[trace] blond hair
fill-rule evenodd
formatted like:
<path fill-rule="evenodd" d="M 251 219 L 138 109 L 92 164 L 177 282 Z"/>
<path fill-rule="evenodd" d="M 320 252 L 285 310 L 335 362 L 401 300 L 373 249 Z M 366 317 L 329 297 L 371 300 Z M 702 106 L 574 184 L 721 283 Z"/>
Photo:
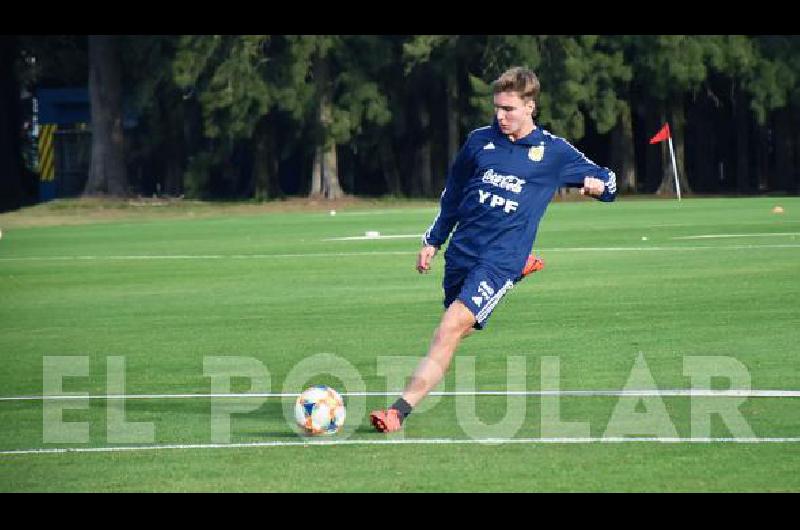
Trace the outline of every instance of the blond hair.
<path fill-rule="evenodd" d="M 538 109 L 538 99 L 540 91 L 540 83 L 535 73 L 528 68 L 516 66 L 507 70 L 502 74 L 492 83 L 493 93 L 496 94 L 504 92 L 516 92 L 524 101 L 533 100 L 536 108 L 533 115 Z"/>

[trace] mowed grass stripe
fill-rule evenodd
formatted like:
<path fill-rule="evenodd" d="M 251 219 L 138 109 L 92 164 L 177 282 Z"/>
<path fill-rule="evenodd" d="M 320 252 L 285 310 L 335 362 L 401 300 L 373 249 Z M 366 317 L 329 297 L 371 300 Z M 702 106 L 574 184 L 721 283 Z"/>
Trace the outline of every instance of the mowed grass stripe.
<path fill-rule="evenodd" d="M 372 393 L 394 388 L 380 359 L 401 358 L 408 368 L 423 354 L 441 312 L 441 256 L 430 275 L 418 276 L 412 267 L 418 243 L 410 240 L 326 242 L 322 239 L 366 233 L 404 234 L 425 231 L 436 209 L 369 215 L 278 214 L 9 229 L 0 242 L 0 257 L 191 255 L 286 255 L 280 259 L 143 260 L 117 261 L 0 261 L 0 395 L 41 395 L 43 355 L 88 356 L 89 375 L 64 379 L 64 391 L 107 394 L 106 357 L 123 356 L 126 361 L 126 393 L 209 393 L 209 379 L 203 376 L 204 356 L 241 356 L 256 359 L 270 371 L 272 391 L 281 391 L 288 375 L 301 360 L 328 351 L 352 363 Z M 731 241 L 703 241 L 703 251 L 672 251 L 671 237 L 796 231 L 800 204 L 797 198 L 663 201 L 623 201 L 610 205 L 582 202 L 553 204 L 540 227 L 538 244 L 548 268 L 522 283 L 499 305 L 486 330 L 465 341 L 455 361 L 474 358 L 476 388 L 506 388 L 508 357 L 526 357 L 526 388 L 540 388 L 540 357 L 561 359 L 561 389 L 624 388 L 639 351 L 659 388 L 689 388 L 683 362 L 687 356 L 719 356 L 733 359 L 746 368 L 752 389 L 796 388 L 800 287 L 797 282 L 798 258 L 793 247 L 730 245 Z M 2 491 L 304 491 L 337 488 L 350 491 L 788 491 L 800 489 L 797 444 L 626 444 L 619 446 L 598 444 L 526 445 L 379 445 L 330 447 L 320 459 L 303 447 L 222 451 L 136 452 L 89 455 L 19 455 L 5 459 L 0 484 Z M 126 404 L 127 421 L 156 423 L 157 442 L 194 444 L 210 442 L 208 404 L 136 400 Z M 768 406 L 749 398 L 740 408 L 759 438 L 792 438 L 800 434 L 800 417 L 791 400 L 777 399 Z M 233 418 L 233 441 L 245 443 L 284 441 L 294 436 L 279 407 L 268 405 Z M 8 403 L 1 408 L 4 449 L 42 446 L 42 410 Z M 420 439 L 463 438 L 452 409 L 445 400 L 408 420 L 408 436 Z M 563 421 L 591 421 L 592 435 L 602 433 L 614 403 L 580 399 L 562 406 Z M 92 446 L 105 447 L 105 406 L 65 412 L 65 421 L 90 421 Z M 502 420 L 506 405 L 503 398 L 476 401 L 484 423 Z M 681 435 L 689 435 L 689 399 L 667 404 Z M 670 252 L 563 250 L 670 246 Z M 362 438 L 373 438 L 366 423 L 348 426 Z M 308 381 L 342 386 L 334 376 L 319 375 Z M 231 392 L 249 392 L 248 381 L 234 381 Z M 786 211 L 781 217 L 769 213 L 778 199 Z M 725 438 L 724 425 L 713 424 L 712 437 Z M 376 251 L 395 253 L 331 256 L 336 253 L 371 253 Z M 456 389 L 453 370 L 444 388 Z M 376 407 L 393 398 L 375 398 L 369 404 Z M 537 436 L 530 428 L 519 433 L 523 439 Z"/>
<path fill-rule="evenodd" d="M 127 255 L 93 256 L 47 256 L 0 258 L 0 262 L 29 261 L 136 261 L 159 260 L 246 260 L 250 259 L 259 260 L 278 258 L 334 258 L 356 256 L 387 256 L 416 255 L 415 251 L 365 251 L 361 252 L 336 252 L 285 254 L 248 254 L 214 255 Z M 795 249 L 800 248 L 800 244 L 753 244 L 749 245 L 661 246 L 601 247 L 538 248 L 537 252 L 543 253 L 550 252 L 640 252 L 689 251 L 783 249 Z"/>
<path fill-rule="evenodd" d="M 238 449 L 257 448 L 304 447 L 408 445 L 494 445 L 545 444 L 598 444 L 649 443 L 676 444 L 788 444 L 800 443 L 800 437 L 744 438 L 727 437 L 723 438 L 710 438 L 622 437 L 595 437 L 573 438 L 525 438 L 455 439 L 413 439 L 345 440 L 311 440 L 290 442 L 278 441 L 246 443 L 214 444 L 188 444 L 125 446 L 29 449 L 0 451 L 0 455 L 15 455 L 83 453 L 111 453 L 141 451 L 174 450 Z"/>

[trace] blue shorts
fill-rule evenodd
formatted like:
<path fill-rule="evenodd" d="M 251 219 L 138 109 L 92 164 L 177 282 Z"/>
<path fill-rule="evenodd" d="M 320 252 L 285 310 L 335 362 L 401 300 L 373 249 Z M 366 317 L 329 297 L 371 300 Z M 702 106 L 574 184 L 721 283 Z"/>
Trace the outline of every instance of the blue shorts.
<path fill-rule="evenodd" d="M 514 285 L 514 280 L 499 273 L 494 269 L 481 264 L 470 269 L 446 268 L 443 284 L 444 292 L 444 307 L 448 308 L 457 298 L 473 313 L 476 319 L 475 328 L 481 330 L 496 306 L 503 297 Z"/>

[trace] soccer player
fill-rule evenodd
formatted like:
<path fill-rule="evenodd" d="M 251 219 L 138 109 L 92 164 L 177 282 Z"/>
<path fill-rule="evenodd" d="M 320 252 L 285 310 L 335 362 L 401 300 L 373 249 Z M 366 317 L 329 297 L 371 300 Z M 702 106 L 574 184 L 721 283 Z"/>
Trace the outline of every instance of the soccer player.
<path fill-rule="evenodd" d="M 540 86 L 537 76 L 527 68 L 515 67 L 508 70 L 493 82 L 494 124 L 471 131 L 450 169 L 440 203 L 440 212 L 424 235 L 416 266 L 420 273 L 428 273 L 433 258 L 456 226 L 445 254 L 444 297 L 445 311 L 435 332 L 426 357 L 421 360 L 401 396 L 389 409 L 374 411 L 369 415 L 373 426 L 380 432 L 396 432 L 415 406 L 441 381 L 461 340 L 475 329 L 483 329 L 500 300 L 527 274 L 541 267 L 541 262 L 530 255 L 539 223 L 550 201 L 559 187 L 579 187 L 581 193 L 605 202 L 613 201 L 617 192 L 614 172 L 595 164 L 568 142 L 536 126 L 534 122 Z"/>

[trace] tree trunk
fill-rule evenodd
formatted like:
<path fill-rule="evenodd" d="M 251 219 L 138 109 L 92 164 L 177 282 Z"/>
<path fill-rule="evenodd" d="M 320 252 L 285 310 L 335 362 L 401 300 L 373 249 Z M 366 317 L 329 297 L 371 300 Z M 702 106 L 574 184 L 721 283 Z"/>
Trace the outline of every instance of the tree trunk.
<path fill-rule="evenodd" d="M 379 150 L 381 165 L 384 176 L 387 192 L 390 196 L 399 197 L 402 195 L 402 189 L 401 176 L 395 155 L 394 148 L 389 139 L 382 138 L 379 142 Z"/>
<path fill-rule="evenodd" d="M 655 145 L 645 144 L 644 151 L 644 156 L 643 179 L 639 179 L 639 191 L 647 193 L 653 193 L 658 189 L 660 184 L 663 179 L 662 169 L 663 163 L 663 156 L 661 148 L 661 144 Z M 641 102 L 636 107 L 637 112 L 648 138 L 655 134 L 664 125 L 664 117 L 662 112 L 654 108 L 654 105 Z"/>
<path fill-rule="evenodd" d="M 329 66 L 326 58 L 320 58 L 316 61 L 314 69 L 319 97 L 319 130 L 321 131 L 315 153 L 314 166 L 312 172 L 312 183 L 309 196 L 320 195 L 327 199 L 336 199 L 343 195 L 338 177 L 336 151 L 336 145 L 331 136 L 332 114 L 332 88 L 329 78 Z"/>
<path fill-rule="evenodd" d="M 256 200 L 262 201 L 283 196 L 278 177 L 279 165 L 274 127 L 268 117 L 261 119 L 255 131 L 254 165 L 253 172 L 254 185 L 253 195 Z"/>
<path fill-rule="evenodd" d="M 23 177 L 21 153 L 19 117 L 19 90 L 14 65 L 17 49 L 16 36 L 0 36 L 0 103 L 4 108 L 0 113 L 0 211 L 19 207 L 22 201 L 22 181 Z"/>
<path fill-rule="evenodd" d="M 794 154 L 794 163 L 792 167 L 793 178 L 790 192 L 795 194 L 800 193 L 800 126 L 798 126 L 798 120 L 800 120 L 800 111 L 796 108 L 791 108 L 791 114 L 793 117 L 792 122 L 792 131 L 791 135 L 793 139 L 793 143 L 792 150 Z"/>
<path fill-rule="evenodd" d="M 160 114 L 164 117 L 163 122 L 168 128 L 166 135 L 169 144 L 162 149 L 164 161 L 164 186 L 163 193 L 172 197 L 180 196 L 183 192 L 183 177 L 187 155 L 187 144 L 183 126 L 185 121 L 184 106 L 176 104 L 174 98 L 170 98 L 168 93 L 161 92 L 162 106 Z"/>
<path fill-rule="evenodd" d="M 687 171 L 691 173 L 694 191 L 717 192 L 720 187 L 721 146 L 725 142 L 717 133 L 714 120 L 720 113 L 718 100 L 708 89 L 705 94 L 699 94 L 693 102 L 687 114 L 687 123 L 685 141 L 687 156 Z"/>
<path fill-rule="evenodd" d="M 309 192 L 309 196 L 322 196 L 322 149 L 320 146 L 316 146 L 314 150 L 314 156 L 312 170 L 312 174 L 311 187 Z"/>
<path fill-rule="evenodd" d="M 337 160 L 336 145 L 331 143 L 324 151 L 322 160 L 323 196 L 327 199 L 331 200 L 340 198 L 344 195 L 339 182 L 337 167 Z"/>
<path fill-rule="evenodd" d="M 611 140 L 611 168 L 615 173 L 617 177 L 618 190 L 625 192 L 636 192 L 637 187 L 635 167 L 634 142 L 631 112 L 629 107 L 626 104 L 624 111 L 617 124 L 612 131 Z"/>
<path fill-rule="evenodd" d="M 430 123 L 430 114 L 426 100 L 420 100 L 418 117 L 421 129 L 420 138 L 422 142 L 418 149 L 417 156 L 417 172 L 419 179 L 419 190 L 422 196 L 427 197 L 432 197 L 434 193 L 432 179 L 432 153 Z"/>
<path fill-rule="evenodd" d="M 749 139 L 750 113 L 748 103 L 745 95 L 741 89 L 735 86 L 735 102 L 734 109 L 736 132 L 736 172 L 737 192 L 742 193 L 748 193 L 751 191 L 749 166 Z"/>
<path fill-rule="evenodd" d="M 454 161 L 458 151 L 460 143 L 460 136 L 459 125 L 460 119 L 458 102 L 459 92 L 457 73 L 457 68 L 452 68 L 447 70 L 446 80 L 447 122 L 447 159 L 445 171 L 440 180 L 437 173 L 437 180 L 435 188 L 440 189 L 444 187 L 444 180 L 447 170 Z"/>
<path fill-rule="evenodd" d="M 764 192 L 769 191 L 772 179 L 770 168 L 769 151 L 768 122 L 764 125 L 757 126 L 758 142 L 757 148 L 758 176 L 758 192 Z"/>
<path fill-rule="evenodd" d="M 266 129 L 263 118 L 255 130 L 254 140 L 253 187 L 253 196 L 256 201 L 264 201 L 270 198 L 269 188 L 270 166 L 268 158 L 269 156 L 269 147 Z"/>
<path fill-rule="evenodd" d="M 91 105 L 92 147 L 90 170 L 84 191 L 84 195 L 105 194 L 121 197 L 129 195 L 127 176 L 124 157 L 124 140 L 122 118 L 121 76 L 116 36 L 91 35 L 88 39 L 89 57 L 89 86 Z"/>
<path fill-rule="evenodd" d="M 775 114 L 775 150 L 776 188 L 788 192 L 793 192 L 794 150 L 794 137 L 792 129 L 791 114 L 787 109 L 780 109 Z"/>
<path fill-rule="evenodd" d="M 183 195 L 183 174 L 184 172 L 183 161 L 174 156 L 170 156 L 166 161 L 166 165 L 164 181 L 164 188 L 163 193 L 171 197 L 177 197 Z"/>
<path fill-rule="evenodd" d="M 682 196 L 691 193 L 686 172 L 684 140 L 685 136 L 685 112 L 682 103 L 676 102 L 671 105 L 669 114 L 671 118 L 670 129 L 675 157 L 675 162 Z M 656 194 L 660 195 L 677 193 L 675 182 L 673 165 L 668 140 L 661 142 L 662 150 L 662 179 Z"/>

